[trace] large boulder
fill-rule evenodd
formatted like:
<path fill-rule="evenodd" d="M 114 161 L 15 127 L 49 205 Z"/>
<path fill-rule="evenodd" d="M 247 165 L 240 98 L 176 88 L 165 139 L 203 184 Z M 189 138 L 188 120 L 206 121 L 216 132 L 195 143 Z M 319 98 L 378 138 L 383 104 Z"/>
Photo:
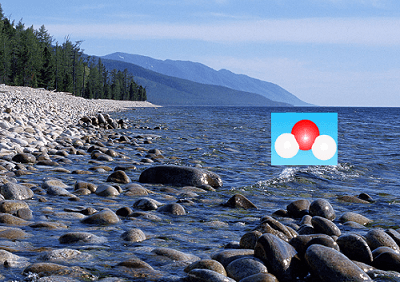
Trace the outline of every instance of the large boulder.
<path fill-rule="evenodd" d="M 215 188 L 222 187 L 222 180 L 217 174 L 203 169 L 191 167 L 168 165 L 161 165 L 159 166 L 154 166 L 147 169 L 142 172 L 139 178 L 139 182 L 143 183 L 160 184 L 169 184 L 179 186 L 193 186 L 200 187 L 204 185 L 209 185 Z"/>

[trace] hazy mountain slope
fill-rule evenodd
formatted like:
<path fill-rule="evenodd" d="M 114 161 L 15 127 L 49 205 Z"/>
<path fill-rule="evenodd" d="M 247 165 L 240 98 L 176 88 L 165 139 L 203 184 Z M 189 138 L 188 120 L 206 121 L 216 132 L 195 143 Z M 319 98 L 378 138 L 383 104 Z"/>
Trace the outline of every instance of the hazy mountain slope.
<path fill-rule="evenodd" d="M 271 100 L 276 101 L 283 102 L 299 106 L 309 105 L 281 87 L 275 84 L 268 82 L 252 78 L 245 75 L 236 74 L 224 69 L 217 71 L 209 67 L 202 64 L 188 61 L 160 60 L 144 56 L 118 52 L 101 57 L 104 58 L 111 59 L 135 64 L 150 70 L 166 75 L 185 79 L 200 83 L 223 86 L 237 90 L 260 94 Z"/>
<path fill-rule="evenodd" d="M 292 106 L 289 104 L 272 101 L 263 96 L 258 94 L 245 92 L 232 89 L 225 87 L 214 85 L 208 85 L 174 77 L 168 76 L 154 72 L 133 64 L 124 62 L 106 59 L 102 59 L 103 63 L 108 70 L 115 69 L 123 71 L 125 69 L 134 76 L 135 81 L 146 88 L 147 92 L 148 101 L 160 105 L 202 105 L 235 106 Z"/>

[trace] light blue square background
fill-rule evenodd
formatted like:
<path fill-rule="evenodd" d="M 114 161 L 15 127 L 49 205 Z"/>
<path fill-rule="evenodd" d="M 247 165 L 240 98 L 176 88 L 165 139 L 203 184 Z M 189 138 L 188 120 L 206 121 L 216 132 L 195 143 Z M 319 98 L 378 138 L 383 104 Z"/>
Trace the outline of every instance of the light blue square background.
<path fill-rule="evenodd" d="M 338 159 L 338 113 L 271 113 L 271 165 L 337 165 Z M 311 150 L 305 151 L 299 150 L 296 156 L 292 158 L 283 158 L 278 155 L 275 150 L 275 141 L 282 133 L 291 133 L 292 129 L 296 122 L 305 119 L 313 121 L 318 127 L 320 135 L 329 135 L 334 139 L 337 145 L 337 149 L 335 155 L 330 159 L 325 161 L 317 159 L 313 154 Z"/>

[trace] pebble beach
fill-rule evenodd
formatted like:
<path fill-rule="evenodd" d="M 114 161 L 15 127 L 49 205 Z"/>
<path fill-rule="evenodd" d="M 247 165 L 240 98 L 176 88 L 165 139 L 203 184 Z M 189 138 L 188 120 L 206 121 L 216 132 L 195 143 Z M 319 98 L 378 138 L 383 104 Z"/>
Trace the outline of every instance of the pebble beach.
<path fill-rule="evenodd" d="M 168 282 L 199 281 L 210 282 L 333 281 L 400 281 L 400 234 L 397 228 L 377 228 L 368 216 L 349 211 L 338 211 L 329 199 L 298 199 L 270 214 L 260 215 L 258 206 L 239 193 L 233 193 L 229 199 L 222 199 L 214 194 L 224 185 L 224 180 L 210 167 L 180 165 L 178 158 L 164 156 L 157 143 L 166 127 L 160 126 L 148 128 L 136 126 L 134 121 L 126 120 L 122 112 L 136 108 L 159 107 L 147 102 L 100 100 L 89 100 L 63 93 L 31 88 L 0 85 L 0 269 L 0 281 L 149 281 Z M 365 193 L 342 198 L 349 204 L 372 205 L 376 199 Z M 211 230 L 210 241 L 205 242 L 195 237 L 198 227 L 192 222 L 199 222 L 205 226 L 203 230 Z M 223 233 L 222 237 L 229 237 L 229 243 L 214 242 L 218 230 L 232 225 L 236 231 Z M 220 210 L 223 217 L 216 219 L 204 218 L 208 208 Z M 135 127 L 140 134 L 128 134 L 123 130 Z"/>

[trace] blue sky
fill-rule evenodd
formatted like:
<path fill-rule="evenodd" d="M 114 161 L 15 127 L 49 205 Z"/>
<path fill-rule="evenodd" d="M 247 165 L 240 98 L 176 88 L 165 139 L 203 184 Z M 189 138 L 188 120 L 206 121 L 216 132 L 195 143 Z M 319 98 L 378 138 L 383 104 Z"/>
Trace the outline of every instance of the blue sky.
<path fill-rule="evenodd" d="M 62 1 L 50 0 L 2 0 L 1 5 L 6 16 L 36 28 L 44 24 L 53 38 L 61 43 L 67 35 L 73 41 L 84 40 L 81 47 L 89 55 L 104 55 L 115 52 L 123 52 L 148 56 L 159 59 L 188 60 L 202 63 L 217 70 L 224 69 L 278 84 L 306 102 L 328 106 L 400 106 L 400 1 L 396 0 L 169 0 L 134 0 L 130 1 L 76 0 Z"/>

